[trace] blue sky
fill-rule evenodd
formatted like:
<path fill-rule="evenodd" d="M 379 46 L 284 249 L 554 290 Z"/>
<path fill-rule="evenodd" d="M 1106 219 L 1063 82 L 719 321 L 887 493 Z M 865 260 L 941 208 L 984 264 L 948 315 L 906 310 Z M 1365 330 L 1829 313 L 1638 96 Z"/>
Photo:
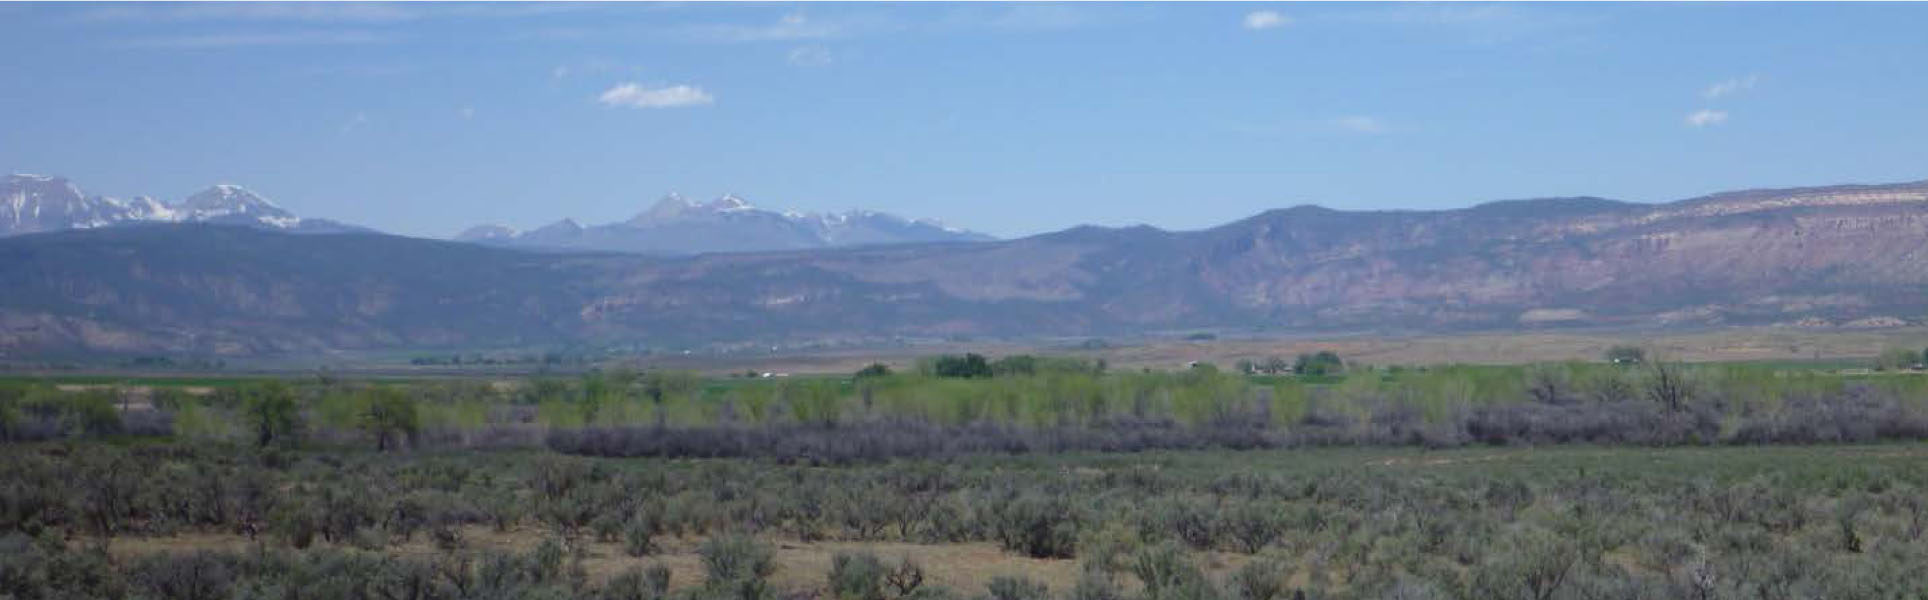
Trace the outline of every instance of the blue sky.
<path fill-rule="evenodd" d="M 865 207 L 936 219 L 1001 236 L 1028 235 L 1086 223 L 1196 229 L 1303 202 L 1339 208 L 1450 208 L 1496 199 L 1585 194 L 1654 202 L 1737 188 L 1928 179 L 1928 4 L 1076 4 L 0 4 L 0 171 L 69 175 L 93 193 L 178 198 L 216 181 L 246 184 L 299 213 L 438 238 L 483 221 L 531 228 L 566 216 L 597 223 L 627 218 L 670 190 L 701 198 L 733 192 L 765 207 L 814 211 Z"/>

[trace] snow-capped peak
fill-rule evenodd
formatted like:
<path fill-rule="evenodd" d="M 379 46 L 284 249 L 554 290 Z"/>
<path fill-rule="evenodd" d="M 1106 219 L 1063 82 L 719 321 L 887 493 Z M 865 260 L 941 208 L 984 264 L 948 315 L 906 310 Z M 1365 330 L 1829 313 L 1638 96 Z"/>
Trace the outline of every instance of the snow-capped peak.
<path fill-rule="evenodd" d="M 685 214 L 699 206 L 676 192 L 670 192 L 658 200 L 643 212 L 638 214 L 629 221 L 633 224 L 643 224 L 673 219 Z"/>
<path fill-rule="evenodd" d="M 77 186 L 64 177 L 16 173 L 7 176 L 3 188 L 7 195 L 36 194 L 41 195 L 56 195 L 74 199 L 85 198 Z"/>
<path fill-rule="evenodd" d="M 503 240 L 513 239 L 522 233 L 516 229 L 508 226 L 497 224 L 486 224 L 469 228 L 458 234 L 454 239 L 462 241 Z"/>
<path fill-rule="evenodd" d="M 727 212 L 755 210 L 755 207 L 751 205 L 746 201 L 739 197 L 732 194 L 726 194 L 706 204 L 705 208 L 715 212 Z"/>
<path fill-rule="evenodd" d="M 76 185 L 62 177 L 21 174 L 13 174 L 0 181 L 0 235 L 77 228 L 90 228 L 109 225 L 122 220 L 125 209 L 110 199 L 85 197 Z"/>
<path fill-rule="evenodd" d="M 700 204 L 672 191 L 651 203 L 647 209 L 622 222 L 585 226 L 568 221 L 521 233 L 501 227 L 474 227 L 456 239 L 545 248 L 571 248 L 679 254 L 724 251 L 776 250 L 834 246 L 991 239 L 983 235 L 872 210 L 854 209 L 838 212 L 783 211 L 757 207 L 737 194 L 727 193 Z"/>
<path fill-rule="evenodd" d="M 285 210 L 270 200 L 243 187 L 232 184 L 218 184 L 189 197 L 182 202 L 181 208 L 191 211 L 226 214 L 233 213 L 278 213 L 287 214 Z"/>
<path fill-rule="evenodd" d="M 134 222 L 205 222 L 290 229 L 302 226 L 302 220 L 269 200 L 238 185 L 228 184 L 215 185 L 177 203 L 166 203 L 147 196 L 136 196 L 127 200 L 102 196 L 85 196 L 76 185 L 64 177 L 11 173 L 0 179 L 0 235 L 71 229 L 95 228 Z"/>
<path fill-rule="evenodd" d="M 585 228 L 572 218 L 565 218 L 530 232 L 530 234 L 578 233 Z"/>
<path fill-rule="evenodd" d="M 239 224 L 260 225 L 286 229 L 299 225 L 300 219 L 268 199 L 245 188 L 234 184 L 218 184 L 189 197 L 175 208 L 184 220 Z"/>
<path fill-rule="evenodd" d="M 148 196 L 142 195 L 122 203 L 133 216 L 139 220 L 172 222 L 181 220 L 181 216 L 178 211 L 164 203 Z"/>

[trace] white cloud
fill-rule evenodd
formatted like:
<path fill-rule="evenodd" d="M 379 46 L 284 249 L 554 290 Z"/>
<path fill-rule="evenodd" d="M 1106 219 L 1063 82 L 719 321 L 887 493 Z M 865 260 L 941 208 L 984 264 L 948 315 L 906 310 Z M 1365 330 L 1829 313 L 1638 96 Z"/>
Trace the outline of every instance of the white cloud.
<path fill-rule="evenodd" d="M 787 56 L 787 61 L 790 65 L 805 67 L 817 67 L 826 66 L 834 62 L 834 56 L 830 50 L 821 46 L 803 46 L 792 49 Z"/>
<path fill-rule="evenodd" d="M 269 46 L 335 45 L 354 45 L 384 43 L 396 40 L 394 36 L 374 32 L 348 30 L 344 31 L 301 31 L 266 33 L 236 33 L 138 38 L 121 43 L 122 47 L 169 49 L 212 49 Z"/>
<path fill-rule="evenodd" d="M 472 107 L 462 107 L 457 112 L 458 116 L 464 119 L 472 119 L 476 114 L 476 110 Z"/>
<path fill-rule="evenodd" d="M 1723 124 L 1728 118 L 1728 113 L 1724 111 L 1711 109 L 1702 109 L 1686 116 L 1684 122 L 1689 126 L 1698 128 Z"/>
<path fill-rule="evenodd" d="M 698 87 L 687 85 L 677 85 L 653 89 L 647 88 L 635 83 L 625 83 L 607 90 L 598 96 L 598 102 L 611 107 L 650 108 L 669 108 L 695 106 L 712 104 L 714 100 L 713 96 Z"/>
<path fill-rule="evenodd" d="M 1703 90 L 1702 96 L 1707 99 L 1716 99 L 1726 96 L 1750 90 L 1757 84 L 1759 79 L 1757 75 L 1750 75 L 1743 78 L 1731 78 L 1711 85 Z"/>
<path fill-rule="evenodd" d="M 1243 18 L 1243 25 L 1246 29 L 1255 30 L 1261 30 L 1275 28 L 1291 24 L 1293 20 L 1287 16 L 1275 11 L 1263 10 L 1249 13 Z"/>
<path fill-rule="evenodd" d="M 1378 117 L 1358 115 L 1340 117 L 1334 120 L 1334 124 L 1349 131 L 1365 134 L 1378 134 L 1385 133 L 1388 128 L 1384 120 Z"/>

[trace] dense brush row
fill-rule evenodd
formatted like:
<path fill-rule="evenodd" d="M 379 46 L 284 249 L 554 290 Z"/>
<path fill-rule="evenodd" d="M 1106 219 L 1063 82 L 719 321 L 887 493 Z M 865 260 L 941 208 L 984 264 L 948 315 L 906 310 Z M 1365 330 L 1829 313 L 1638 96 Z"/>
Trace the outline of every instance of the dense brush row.
<path fill-rule="evenodd" d="M 1765 470 L 1743 450 L 1671 450 L 1717 454 L 1718 460 L 1668 470 L 1635 455 L 1577 459 L 1550 470 L 1448 466 L 1437 469 L 1376 469 L 1331 452 L 1147 455 L 1153 462 L 1126 462 L 1100 457 L 1036 463 L 983 460 L 944 463 L 912 461 L 831 469 L 741 461 L 611 461 L 526 452 L 416 453 L 251 451 L 227 446 L 145 445 L 129 449 L 94 445 L 9 447 L 0 463 L 0 528 L 10 538 L 0 545 L 0 597 L 83 597 L 46 591 L 129 584 L 141 597 L 203 598 L 155 580 L 220 576 L 257 597 L 295 597 L 326 585 L 415 586 L 444 591 L 407 597 L 487 597 L 510 583 L 586 596 L 599 584 L 556 576 L 567 551 L 583 539 L 618 544 L 642 566 L 671 538 L 731 544 L 730 574 L 698 588 L 742 599 L 776 593 L 761 584 L 727 583 L 761 570 L 757 539 L 887 541 L 932 544 L 991 541 L 1013 555 L 1079 561 L 1088 575 L 1049 592 L 1074 598 L 1264 598 L 1281 594 L 1352 598 L 1919 597 L 1928 590 L 1926 471 L 1917 460 L 1860 462 L 1815 451 L 1813 463 Z M 184 555 L 129 562 L 98 553 L 120 539 L 187 532 L 250 536 L 262 550 L 238 555 Z M 509 557 L 476 548 L 465 538 L 490 530 L 538 532 L 552 541 L 529 557 Z M 1248 570 L 1206 577 L 1197 563 L 1200 552 L 1252 556 Z M 434 560 L 386 558 L 384 550 L 424 537 L 440 552 Z M 1033 582 L 1008 581 L 987 593 L 1005 600 L 1045 597 Z M 387 592 L 345 592 L 337 597 L 386 597 Z M 621 585 L 655 580 L 641 570 Z M 471 588 L 470 577 L 499 587 Z"/>

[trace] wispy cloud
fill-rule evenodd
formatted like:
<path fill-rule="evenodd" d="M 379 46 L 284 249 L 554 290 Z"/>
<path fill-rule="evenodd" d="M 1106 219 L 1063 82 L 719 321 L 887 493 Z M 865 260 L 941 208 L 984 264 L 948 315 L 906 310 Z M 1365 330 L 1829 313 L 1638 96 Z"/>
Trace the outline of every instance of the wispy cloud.
<path fill-rule="evenodd" d="M 457 115 L 463 119 L 473 119 L 478 112 L 472 107 L 463 107 L 457 110 Z"/>
<path fill-rule="evenodd" d="M 787 62 L 793 66 L 808 67 L 820 67 L 829 65 L 834 62 L 835 57 L 827 47 L 811 45 L 813 46 L 803 46 L 792 49 L 787 55 Z"/>
<path fill-rule="evenodd" d="M 1702 91 L 1703 98 L 1711 100 L 1751 90 L 1755 87 L 1759 80 L 1758 75 L 1749 75 L 1745 77 L 1732 78 L 1710 85 Z"/>
<path fill-rule="evenodd" d="M 1250 30 L 1262 30 L 1280 27 L 1291 24 L 1293 20 L 1289 17 L 1279 12 L 1267 10 L 1249 12 L 1243 19 L 1243 27 Z"/>
<path fill-rule="evenodd" d="M 339 45 L 355 45 L 384 43 L 396 40 L 395 36 L 383 33 L 355 30 L 305 31 L 226 33 L 135 38 L 124 41 L 117 45 L 130 48 L 173 49 L 215 49 L 268 46 Z"/>
<path fill-rule="evenodd" d="M 1692 127 L 1701 128 L 1723 124 L 1727 121 L 1729 114 L 1724 111 L 1712 109 L 1703 109 L 1689 114 L 1684 119 L 1685 124 Z"/>
<path fill-rule="evenodd" d="M 1333 124 L 1347 131 L 1363 134 L 1382 134 L 1388 132 L 1388 126 L 1385 120 L 1379 117 L 1360 115 L 1352 115 L 1337 118 L 1333 120 Z"/>
<path fill-rule="evenodd" d="M 713 103 L 714 97 L 697 86 L 685 85 L 676 85 L 653 89 L 634 83 L 626 83 L 611 88 L 598 96 L 597 101 L 607 106 L 633 108 L 670 108 L 708 105 Z"/>

